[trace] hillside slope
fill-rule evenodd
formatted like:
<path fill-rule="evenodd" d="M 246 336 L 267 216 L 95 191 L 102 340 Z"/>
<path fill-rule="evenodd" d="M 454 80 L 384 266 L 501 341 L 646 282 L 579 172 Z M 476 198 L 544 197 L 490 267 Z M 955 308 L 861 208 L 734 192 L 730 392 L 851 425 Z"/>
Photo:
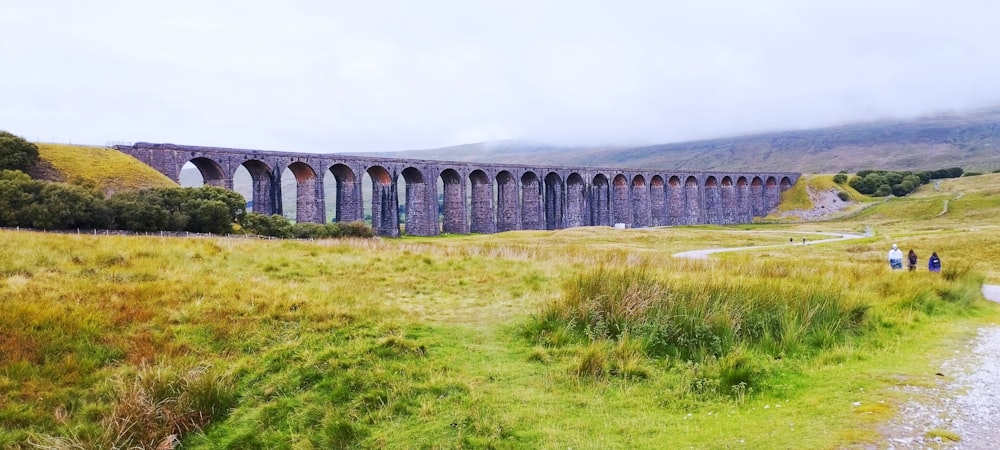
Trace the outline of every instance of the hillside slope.
<path fill-rule="evenodd" d="M 861 123 L 820 129 L 781 132 L 639 147 L 557 147 L 510 141 L 472 144 L 428 150 L 420 150 L 380 154 L 385 156 L 487 162 L 622 167 L 652 167 L 668 169 L 713 170 L 778 170 L 816 173 L 855 172 L 862 169 L 874 168 L 904 170 L 954 167 L 987 172 L 1000 169 L 1000 107 L 961 114 L 942 115 L 911 120 Z"/>
<path fill-rule="evenodd" d="M 98 147 L 42 143 L 38 143 L 40 163 L 32 175 L 37 178 L 53 181 L 65 181 L 95 186 L 107 195 L 123 190 L 136 190 L 145 188 L 178 186 L 174 182 L 159 172 L 134 158 L 116 150 Z"/>

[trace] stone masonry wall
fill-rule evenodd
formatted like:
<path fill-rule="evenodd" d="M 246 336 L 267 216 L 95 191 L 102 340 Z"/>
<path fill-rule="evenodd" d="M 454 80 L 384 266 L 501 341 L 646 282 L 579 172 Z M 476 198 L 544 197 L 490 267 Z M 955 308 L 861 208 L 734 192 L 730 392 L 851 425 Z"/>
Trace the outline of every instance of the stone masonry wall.
<path fill-rule="evenodd" d="M 233 189 L 233 174 L 243 166 L 252 176 L 253 211 L 267 214 L 282 214 L 281 178 L 288 168 L 296 179 L 296 220 L 312 222 L 362 220 L 368 210 L 375 232 L 383 236 L 416 235 L 427 236 L 442 233 L 488 233 L 525 229 L 558 229 L 579 226 L 624 224 L 629 227 L 712 223 L 717 224 L 745 223 L 766 214 L 780 202 L 780 193 L 794 185 L 801 174 L 789 172 L 728 172 L 519 165 L 417 160 L 335 154 L 302 153 L 143 143 L 115 147 L 177 181 L 182 167 L 189 161 L 197 167 L 207 184 Z M 335 217 L 326 217 L 325 184 L 336 187 Z M 362 177 L 367 174 L 371 180 L 370 186 L 362 186 Z"/>

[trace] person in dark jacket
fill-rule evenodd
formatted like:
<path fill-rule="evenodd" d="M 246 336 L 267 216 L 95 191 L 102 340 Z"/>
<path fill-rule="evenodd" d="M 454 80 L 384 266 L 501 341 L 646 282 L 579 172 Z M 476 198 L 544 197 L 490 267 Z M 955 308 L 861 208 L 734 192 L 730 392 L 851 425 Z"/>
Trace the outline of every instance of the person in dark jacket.
<path fill-rule="evenodd" d="M 917 266 L 918 259 L 916 253 L 911 249 L 908 254 L 907 260 L 908 264 L 908 271 L 915 271 Z"/>
<path fill-rule="evenodd" d="M 931 272 L 940 272 L 941 268 L 941 262 L 936 252 L 933 252 L 928 261 L 928 270 Z"/>

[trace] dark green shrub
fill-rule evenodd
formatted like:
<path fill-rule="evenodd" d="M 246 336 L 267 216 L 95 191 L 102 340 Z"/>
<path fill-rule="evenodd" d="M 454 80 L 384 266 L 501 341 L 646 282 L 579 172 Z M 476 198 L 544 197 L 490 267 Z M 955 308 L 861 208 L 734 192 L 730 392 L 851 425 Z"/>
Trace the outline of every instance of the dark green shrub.
<path fill-rule="evenodd" d="M 98 192 L 67 183 L 58 183 L 33 180 L 24 173 L 18 171 L 2 170 L 0 174 L 0 226 L 36 228 L 45 230 L 83 228 L 105 228 L 112 223 L 110 210 L 103 196 Z"/>
<path fill-rule="evenodd" d="M 5 131 L 0 130 L 0 170 L 16 170 L 24 172 L 28 172 L 37 164 L 39 155 L 37 146 L 20 137 Z"/>
<path fill-rule="evenodd" d="M 281 238 L 290 238 L 294 236 L 293 232 L 292 223 L 280 215 L 267 215 L 254 212 L 250 212 L 245 217 L 242 225 L 244 233 L 262 236 L 267 236 Z"/>
<path fill-rule="evenodd" d="M 204 186 L 199 188 L 160 188 L 131 192 L 121 192 L 111 198 L 110 204 L 114 214 L 116 227 L 131 231 L 181 231 L 222 234 L 231 232 L 234 225 L 240 224 L 246 215 L 245 201 L 240 194 L 215 186 Z"/>

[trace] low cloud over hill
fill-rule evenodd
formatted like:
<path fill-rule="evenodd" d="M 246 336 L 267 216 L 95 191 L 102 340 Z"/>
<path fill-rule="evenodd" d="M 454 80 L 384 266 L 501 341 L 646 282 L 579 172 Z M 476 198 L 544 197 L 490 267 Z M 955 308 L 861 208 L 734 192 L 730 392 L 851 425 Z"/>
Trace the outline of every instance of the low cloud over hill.
<path fill-rule="evenodd" d="M 506 141 L 472 144 L 427 150 L 418 150 L 380 154 L 384 156 L 469 161 L 538 164 L 564 164 L 568 165 L 707 170 L 785 170 L 812 173 L 832 173 L 844 170 L 850 172 L 872 168 L 901 170 L 961 167 L 967 170 L 988 171 L 1000 169 L 1000 107 L 967 113 L 942 115 L 911 120 L 861 123 L 820 129 L 777 132 L 726 138 L 638 147 L 600 147 L 574 148 L 539 145 L 518 141 Z"/>

